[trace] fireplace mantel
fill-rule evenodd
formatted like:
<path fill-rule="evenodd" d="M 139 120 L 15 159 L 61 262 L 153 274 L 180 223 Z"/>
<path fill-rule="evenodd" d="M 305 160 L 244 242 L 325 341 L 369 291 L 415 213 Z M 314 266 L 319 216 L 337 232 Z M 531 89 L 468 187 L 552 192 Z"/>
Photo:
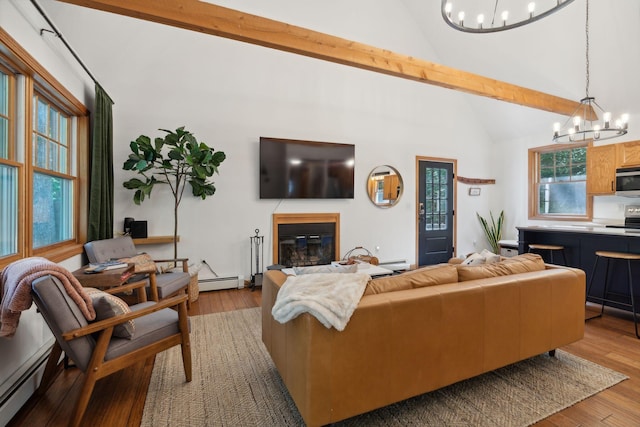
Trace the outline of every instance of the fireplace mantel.
<path fill-rule="evenodd" d="M 340 254 L 340 248 L 339 244 L 340 240 L 340 213 L 273 213 L 273 264 L 277 264 L 279 259 L 279 253 L 278 234 L 279 236 L 278 226 L 282 224 L 294 224 L 317 223 L 335 223 L 335 237 L 334 242 L 336 257 L 339 258 Z"/>

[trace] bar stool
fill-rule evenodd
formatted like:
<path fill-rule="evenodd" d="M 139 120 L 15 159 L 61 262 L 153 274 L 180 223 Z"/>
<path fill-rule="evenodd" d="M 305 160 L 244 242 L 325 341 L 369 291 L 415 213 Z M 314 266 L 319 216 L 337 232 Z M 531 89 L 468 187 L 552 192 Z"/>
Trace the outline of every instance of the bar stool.
<path fill-rule="evenodd" d="M 554 264 L 553 256 L 555 251 L 560 251 L 563 259 L 564 265 L 567 265 L 566 257 L 565 252 L 565 247 L 560 245 L 538 244 L 528 244 L 529 248 L 528 252 L 537 251 L 542 251 L 546 250 L 549 251 L 550 257 L 550 264 Z"/>
<path fill-rule="evenodd" d="M 636 337 L 640 338 L 638 331 L 638 321 L 635 307 L 631 265 L 631 261 L 640 261 L 640 254 L 620 252 L 604 251 L 596 251 L 596 260 L 594 264 L 592 275 L 590 279 L 586 294 L 586 297 L 600 301 L 602 305 L 600 314 L 586 319 L 587 320 L 603 316 L 604 310 L 604 302 L 612 302 L 624 306 L 631 307 L 634 320 Z M 620 260 L 626 260 L 627 262 L 628 281 L 630 304 L 624 303 L 606 298 L 609 284 L 609 264 L 611 259 Z M 606 261 L 605 280 L 602 298 L 598 297 L 590 296 L 590 292 L 595 274 L 598 262 L 600 258 L 604 258 Z"/>

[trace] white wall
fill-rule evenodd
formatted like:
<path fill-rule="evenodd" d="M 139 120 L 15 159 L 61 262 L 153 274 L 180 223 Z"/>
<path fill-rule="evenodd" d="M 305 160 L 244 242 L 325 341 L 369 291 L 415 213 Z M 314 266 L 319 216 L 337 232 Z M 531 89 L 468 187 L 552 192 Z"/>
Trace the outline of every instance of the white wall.
<path fill-rule="evenodd" d="M 216 149 L 225 151 L 228 157 L 215 180 L 218 193 L 205 201 L 185 197 L 181 206 L 179 254 L 194 260 L 205 259 L 219 275 L 250 274 L 249 238 L 257 227 L 265 237 L 265 265 L 271 264 L 271 213 L 276 212 L 339 212 L 341 216 L 341 247 L 343 253 L 354 246 L 381 247 L 377 256 L 383 260 L 405 259 L 415 263 L 415 156 L 429 156 L 457 159 L 460 175 L 474 177 L 489 175 L 488 139 L 466 104 L 468 95 L 278 51 L 55 2 L 44 2 L 47 11 L 114 100 L 114 120 L 116 199 L 116 229 L 121 231 L 124 216 L 149 221 L 150 235 L 172 234 L 171 197 L 167 190 L 157 191 L 141 206 L 134 206 L 131 193 L 118 185 L 133 175 L 120 169 L 127 156 L 129 142 L 141 134 L 159 136 L 158 128 L 174 128 L 183 125 Z M 260 135 L 356 144 L 356 191 L 354 200 L 276 201 L 258 199 L 258 142 Z M 391 1 L 376 2 L 372 14 L 376 21 L 365 25 L 358 19 L 360 8 L 372 4 L 362 1 L 343 5 L 342 19 L 329 20 L 309 13 L 304 16 L 310 27 L 373 44 L 381 41 L 381 19 L 392 14 L 395 19 L 384 21 L 385 35 L 393 34 L 390 48 L 400 52 L 421 52 L 426 58 L 432 51 L 406 12 Z M 369 171 L 381 163 L 397 167 L 406 185 L 403 198 L 393 209 L 378 209 L 367 199 L 365 183 Z M 465 187 L 459 201 L 458 227 L 460 236 L 474 235 L 468 242 L 482 239 L 475 212 L 487 212 L 491 189 L 476 198 L 467 197 Z M 278 9 L 284 2 L 269 5 L 271 10 L 301 15 L 304 8 Z M 171 255 L 170 245 L 147 248 L 155 255 Z M 471 244 L 461 238 L 461 251 L 468 251 Z M 244 3 L 259 6 L 258 1 Z"/>

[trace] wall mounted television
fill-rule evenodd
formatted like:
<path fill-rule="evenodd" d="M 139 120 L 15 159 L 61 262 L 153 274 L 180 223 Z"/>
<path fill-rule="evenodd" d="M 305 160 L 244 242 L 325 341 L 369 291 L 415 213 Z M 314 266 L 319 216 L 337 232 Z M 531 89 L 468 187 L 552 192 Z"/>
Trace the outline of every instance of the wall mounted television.
<path fill-rule="evenodd" d="M 285 139 L 265 137 L 260 137 L 260 199 L 354 199 L 354 180 L 355 146 L 351 144 L 346 144 Z"/>

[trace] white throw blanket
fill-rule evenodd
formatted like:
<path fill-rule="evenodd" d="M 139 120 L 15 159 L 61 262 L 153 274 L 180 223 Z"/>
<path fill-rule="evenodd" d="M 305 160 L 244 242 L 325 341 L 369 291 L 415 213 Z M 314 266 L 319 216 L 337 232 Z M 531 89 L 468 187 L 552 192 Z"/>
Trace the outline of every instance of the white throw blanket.
<path fill-rule="evenodd" d="M 309 274 L 297 276 L 289 276 L 279 291 L 271 313 L 278 322 L 285 323 L 303 313 L 307 312 L 314 316 L 327 328 L 334 327 L 340 331 L 344 329 L 360 300 L 364 292 L 367 283 L 370 279 L 369 274 L 356 272 L 347 274 L 337 273 L 329 273 Z"/>

